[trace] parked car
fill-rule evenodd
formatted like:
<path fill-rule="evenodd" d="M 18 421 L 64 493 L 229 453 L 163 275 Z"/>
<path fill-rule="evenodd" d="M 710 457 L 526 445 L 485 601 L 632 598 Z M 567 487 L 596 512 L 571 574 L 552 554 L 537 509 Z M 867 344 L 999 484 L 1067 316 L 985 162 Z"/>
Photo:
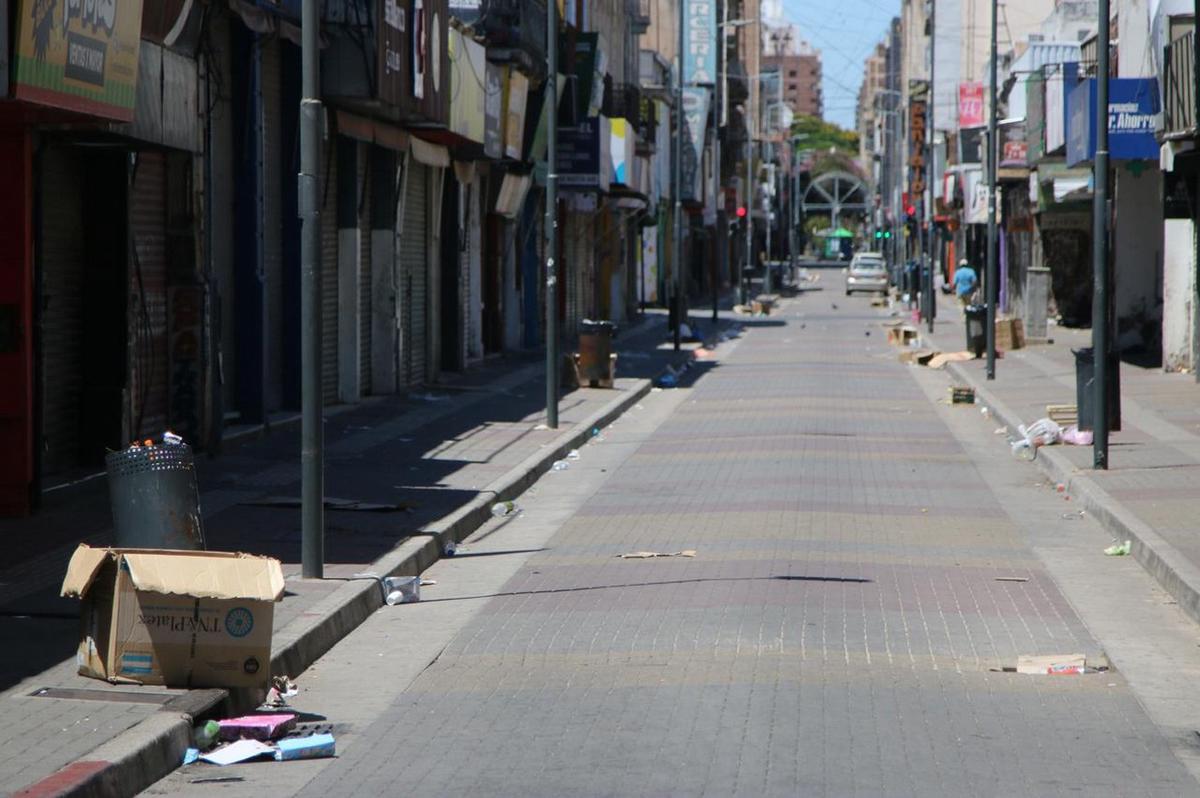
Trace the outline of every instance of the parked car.
<path fill-rule="evenodd" d="M 847 297 L 855 291 L 886 292 L 888 284 L 888 279 L 885 261 L 882 254 L 874 252 L 863 252 L 854 255 L 848 270 L 845 289 Z"/>

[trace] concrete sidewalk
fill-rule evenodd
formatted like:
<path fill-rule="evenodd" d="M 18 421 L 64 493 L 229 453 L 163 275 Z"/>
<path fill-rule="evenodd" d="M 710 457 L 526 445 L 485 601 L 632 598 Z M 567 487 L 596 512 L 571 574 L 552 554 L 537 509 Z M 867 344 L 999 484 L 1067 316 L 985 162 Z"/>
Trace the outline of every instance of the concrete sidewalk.
<path fill-rule="evenodd" d="M 299 496 L 298 430 L 291 428 L 231 446 L 221 457 L 199 463 L 202 499 L 208 548 L 269 554 L 283 561 L 287 593 L 276 609 L 271 673 L 297 675 L 383 603 L 376 581 L 350 578 L 355 573 L 418 574 L 440 556 L 445 540 L 460 540 L 484 522 L 494 501 L 518 495 L 553 463 L 639 401 L 659 372 L 690 357 L 690 352 L 674 353 L 667 344 L 665 316 L 656 314 L 615 340 L 620 378 L 613 390 L 578 388 L 561 398 L 559 430 L 544 429 L 544 370 L 539 358 L 497 361 L 406 397 L 386 397 L 326 415 L 326 496 L 367 502 L 410 505 L 410 509 L 387 512 L 326 511 L 326 579 L 300 578 L 298 508 L 262 505 L 263 500 Z M 78 676 L 73 655 L 78 633 L 78 603 L 57 597 L 66 562 L 80 540 L 103 546 L 112 543 L 106 481 L 97 477 L 54 492 L 43 513 L 30 519 L 0 521 L 0 534 L 8 541 L 23 541 L 0 575 L 0 645 L 19 654 L 0 662 L 0 786 L 0 793 L 27 795 L 131 794 L 178 766 L 195 717 L 233 708 L 248 698 L 217 690 L 180 690 L 108 684 Z M 713 334 L 707 313 L 695 312 L 692 328 Z M 723 317 L 721 328 L 737 322 Z"/>
<path fill-rule="evenodd" d="M 1121 431 L 1110 433 L 1108 471 L 1093 470 L 1093 447 L 1059 445 L 1040 449 L 1035 463 L 1051 479 L 1064 485 L 1074 507 L 1092 513 L 1117 540 L 1131 540 L 1134 557 L 1166 588 L 1192 618 L 1200 622 L 1200 528 L 1196 523 L 1200 508 L 1200 388 L 1191 374 L 1167 374 L 1156 368 L 1120 363 Z M 1017 424 L 1029 424 L 1046 416 L 1046 405 L 1076 403 L 1074 349 L 1091 346 L 1091 331 L 1050 327 L 1051 343 L 1005 353 L 996 363 L 996 380 L 987 381 L 985 359 L 947 364 L 948 371 L 976 389 L 977 403 L 987 406 L 1014 436 Z M 941 351 L 961 351 L 965 345 L 965 332 L 959 311 L 943 298 L 932 337 L 921 327 L 924 342 Z M 997 436 L 997 455 L 1009 456 L 1004 439 Z"/>

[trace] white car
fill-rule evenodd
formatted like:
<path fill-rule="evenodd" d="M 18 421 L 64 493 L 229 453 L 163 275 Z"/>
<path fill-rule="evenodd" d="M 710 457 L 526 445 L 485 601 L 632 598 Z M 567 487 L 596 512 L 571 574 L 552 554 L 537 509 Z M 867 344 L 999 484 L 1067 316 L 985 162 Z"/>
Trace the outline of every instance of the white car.
<path fill-rule="evenodd" d="M 856 291 L 867 291 L 881 293 L 886 292 L 888 284 L 888 276 L 884 259 L 881 253 L 863 252 L 855 254 L 849 267 L 846 282 L 846 296 L 850 295 Z"/>

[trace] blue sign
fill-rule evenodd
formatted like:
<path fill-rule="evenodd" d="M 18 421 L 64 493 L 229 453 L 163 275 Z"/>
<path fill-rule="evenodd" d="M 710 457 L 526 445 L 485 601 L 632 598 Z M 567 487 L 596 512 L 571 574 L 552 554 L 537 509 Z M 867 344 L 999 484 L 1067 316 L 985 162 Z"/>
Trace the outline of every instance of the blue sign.
<path fill-rule="evenodd" d="M 1157 82 L 1156 78 L 1118 78 L 1109 80 L 1108 124 L 1110 160 L 1154 160 L 1158 158 L 1159 148 L 1155 135 L 1155 119 L 1160 108 Z M 1096 106 L 1096 79 L 1089 79 L 1078 84 L 1070 93 L 1067 100 L 1067 165 L 1072 166 L 1093 160 L 1096 149 L 1096 131 L 1094 122 Z"/>
<path fill-rule="evenodd" d="M 684 22 L 685 50 L 683 62 L 683 78 L 685 85 L 707 84 L 712 85 L 716 82 L 716 0 L 684 0 Z"/>

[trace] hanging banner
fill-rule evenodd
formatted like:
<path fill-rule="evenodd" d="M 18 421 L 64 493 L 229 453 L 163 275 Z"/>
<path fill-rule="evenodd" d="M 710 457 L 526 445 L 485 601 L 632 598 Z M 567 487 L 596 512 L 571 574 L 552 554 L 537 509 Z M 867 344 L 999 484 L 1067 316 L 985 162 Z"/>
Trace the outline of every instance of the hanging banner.
<path fill-rule="evenodd" d="M 686 138 L 682 154 L 682 199 L 690 201 L 702 201 L 703 195 L 699 190 L 701 156 L 704 145 L 709 104 L 709 90 L 701 88 L 685 88 L 683 92 L 683 114 Z"/>
<path fill-rule="evenodd" d="M 16 27 L 12 73 L 13 97 L 29 102 L 126 122 L 133 120 L 136 93 L 142 16 L 142 0 L 64 0 L 60 3 L 43 0 L 24 0 L 15 4 Z"/>
<path fill-rule="evenodd" d="M 958 89 L 958 127 L 963 128 L 978 127 L 984 125 L 984 91 L 982 82 L 960 82 Z"/>
<path fill-rule="evenodd" d="M 707 85 L 715 85 L 716 75 L 716 0 L 684 0 L 684 21 L 685 49 L 683 61 L 683 77 L 685 86 Z"/>

